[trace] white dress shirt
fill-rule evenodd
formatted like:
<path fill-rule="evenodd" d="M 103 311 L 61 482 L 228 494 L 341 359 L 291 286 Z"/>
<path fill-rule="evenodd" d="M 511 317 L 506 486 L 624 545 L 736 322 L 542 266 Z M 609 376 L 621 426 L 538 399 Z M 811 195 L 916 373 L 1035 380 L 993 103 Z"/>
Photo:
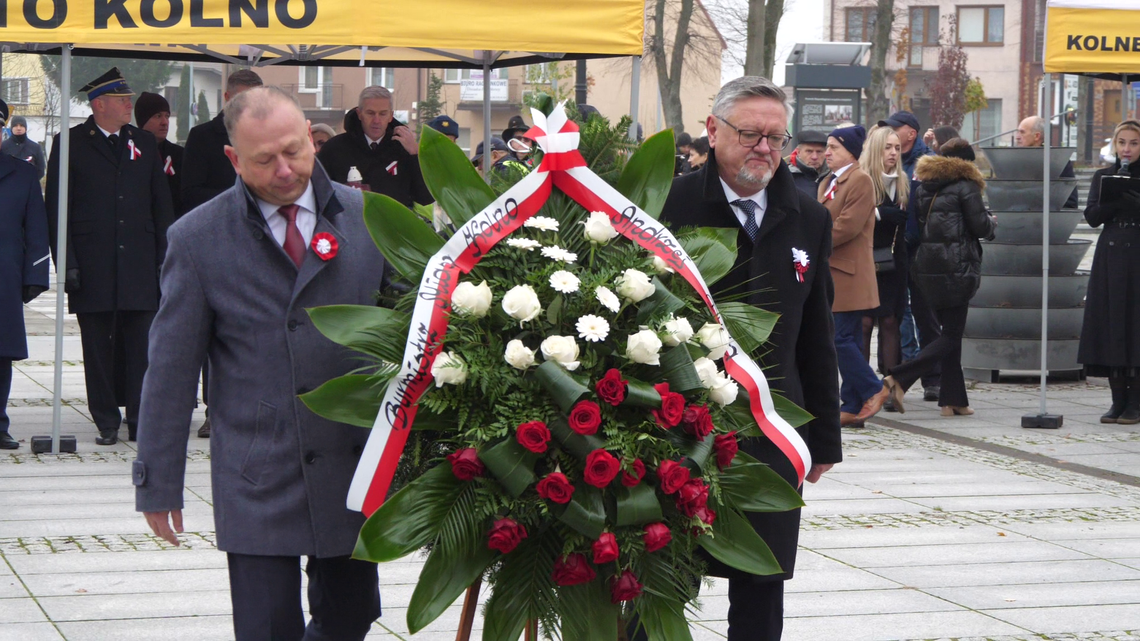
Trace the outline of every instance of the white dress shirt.
<path fill-rule="evenodd" d="M 828 188 L 825 194 L 832 191 L 835 187 L 840 176 L 851 167 L 855 165 L 855 163 L 851 163 L 833 172 L 833 176 Z"/>
<path fill-rule="evenodd" d="M 105 137 L 109 138 L 112 134 L 117 135 L 118 135 L 118 132 L 110 132 L 104 129 L 98 125 L 96 125 L 98 130 L 103 133 Z"/>
<path fill-rule="evenodd" d="M 311 180 L 305 191 L 294 203 L 300 207 L 295 221 L 307 249 L 310 245 L 317 220 L 315 196 L 312 185 Z M 283 246 L 286 237 L 287 219 L 278 211 L 281 206 L 272 204 L 255 198 L 261 212 L 266 221 L 275 240 Z"/>
<path fill-rule="evenodd" d="M 759 228 L 766 210 L 767 202 L 767 193 L 765 188 L 748 197 L 743 197 L 739 195 L 720 177 L 720 181 L 725 192 L 726 198 L 742 227 L 746 224 L 747 215 L 740 207 L 731 204 L 737 200 L 751 200 L 756 203 L 755 216 L 755 221 L 757 228 Z"/>

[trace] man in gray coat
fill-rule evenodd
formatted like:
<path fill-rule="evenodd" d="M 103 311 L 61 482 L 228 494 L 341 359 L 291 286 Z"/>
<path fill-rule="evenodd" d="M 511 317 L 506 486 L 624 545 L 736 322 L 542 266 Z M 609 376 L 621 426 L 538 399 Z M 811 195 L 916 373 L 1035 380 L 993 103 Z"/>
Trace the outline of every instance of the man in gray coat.
<path fill-rule="evenodd" d="M 297 396 L 360 366 L 359 355 L 326 340 L 310 322 L 305 309 L 329 304 L 375 304 L 386 263 L 365 229 L 361 192 L 332 183 L 315 158 L 307 121 L 293 97 L 274 86 L 247 90 L 227 104 L 225 122 L 232 144 L 225 149 L 239 177 L 234 187 L 185 215 L 169 230 L 169 246 L 162 274 L 162 301 L 151 331 L 150 367 L 145 378 L 139 429 L 138 457 L 132 469 L 137 505 L 156 534 L 177 546 L 176 532 L 181 532 L 186 450 L 201 363 L 209 355 L 212 418 L 211 471 L 218 547 L 228 555 L 235 634 L 238 641 L 362 640 L 380 612 L 376 565 L 349 558 L 364 517 L 344 507 L 349 484 L 367 436 L 367 430 L 328 421 L 310 412 Z M 300 605 L 300 556 L 308 556 L 310 622 L 306 627 Z"/>

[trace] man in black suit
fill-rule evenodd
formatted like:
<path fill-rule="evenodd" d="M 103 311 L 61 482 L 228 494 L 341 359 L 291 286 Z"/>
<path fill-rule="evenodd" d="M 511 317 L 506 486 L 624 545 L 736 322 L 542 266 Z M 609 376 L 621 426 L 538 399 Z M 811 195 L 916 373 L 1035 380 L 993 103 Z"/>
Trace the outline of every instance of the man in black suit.
<path fill-rule="evenodd" d="M 181 192 L 183 210 L 179 216 L 207 202 L 235 185 L 237 175 L 232 164 L 225 154 L 225 148 L 230 142 L 224 122 L 224 110 L 221 110 L 213 120 L 193 127 L 188 135 L 183 155 L 184 159 Z M 228 77 L 223 97 L 227 103 L 237 95 L 249 89 L 262 86 L 263 82 L 259 75 L 251 70 L 245 69 L 233 73 Z M 202 391 L 203 403 L 208 405 L 208 389 L 209 371 L 208 363 L 204 363 L 202 369 Z M 205 420 L 197 433 L 199 438 L 209 438 L 211 431 L 208 407 Z"/>
<path fill-rule="evenodd" d="M 675 228 L 698 226 L 738 229 L 738 254 L 735 268 L 712 288 L 713 298 L 745 294 L 747 302 L 781 314 L 765 354 L 758 360 L 773 388 L 817 417 L 797 430 L 807 443 L 813 462 L 806 479 L 814 483 L 841 458 L 838 375 L 831 310 L 833 287 L 828 262 L 831 251 L 831 218 L 824 207 L 798 189 L 780 152 L 788 142 L 787 123 L 790 109 L 784 92 L 764 77 L 744 77 L 727 83 L 718 94 L 706 123 L 711 150 L 706 163 L 699 171 L 675 179 L 661 217 Z M 783 613 L 783 581 L 792 577 L 798 540 L 799 509 L 791 512 L 767 514 L 748 513 L 752 524 L 768 544 L 786 573 L 773 576 L 753 576 L 712 562 L 709 572 L 729 577 L 729 641 L 775 641 L 781 638 Z M 794 486 L 798 481 L 790 461 L 768 439 L 756 438 L 741 442 L 742 449 L 772 467 Z M 801 277 L 792 258 L 806 252 L 808 267 Z"/>
<path fill-rule="evenodd" d="M 169 102 L 161 95 L 147 92 L 143 92 L 135 102 L 135 120 L 139 128 L 154 135 L 158 143 L 161 162 L 170 187 L 175 218 L 185 213 L 182 202 L 181 187 L 184 148 L 168 139 L 171 112 Z"/>
<path fill-rule="evenodd" d="M 93 115 L 70 131 L 70 158 L 66 171 L 70 186 L 67 219 L 68 248 L 66 257 L 65 286 L 70 312 L 75 313 L 80 327 L 89 409 L 100 435 L 95 442 L 101 445 L 114 445 L 122 418 L 115 392 L 115 371 L 120 359 L 124 361 L 126 419 L 130 440 L 135 440 L 142 383 L 147 364 L 148 334 L 159 300 L 158 273 L 166 251 L 166 232 L 173 220 L 171 195 L 154 135 L 130 125 L 132 110 L 131 91 L 116 67 L 79 90 L 88 94 Z M 46 196 L 50 237 L 55 238 L 59 227 L 60 145 L 56 135 L 49 161 Z M 116 343 L 121 339 L 122 343 L 117 357 Z"/>

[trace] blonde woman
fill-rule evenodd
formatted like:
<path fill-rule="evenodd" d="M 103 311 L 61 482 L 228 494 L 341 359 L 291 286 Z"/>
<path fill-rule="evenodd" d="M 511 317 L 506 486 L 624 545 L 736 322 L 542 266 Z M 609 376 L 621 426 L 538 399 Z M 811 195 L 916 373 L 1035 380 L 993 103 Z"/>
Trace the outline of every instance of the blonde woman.
<path fill-rule="evenodd" d="M 1085 217 L 1091 227 L 1104 226 L 1096 245 L 1087 294 L 1078 358 L 1091 376 L 1108 376 L 1112 396 L 1112 407 L 1100 419 L 1102 423 L 1140 424 L 1140 291 L 1140 212 L 1140 198 L 1133 192 L 1111 202 L 1101 203 L 1102 178 L 1107 175 L 1124 175 L 1140 179 L 1140 122 L 1128 119 L 1116 127 L 1112 138 L 1117 160 L 1114 164 L 1095 173 L 1090 186 Z"/>
<path fill-rule="evenodd" d="M 890 127 L 876 127 L 870 132 L 859 161 L 862 169 L 871 179 L 874 189 L 874 198 L 877 205 L 873 239 L 873 249 L 876 261 L 876 273 L 879 295 L 879 306 L 867 312 L 863 320 L 863 352 L 869 359 L 872 333 L 877 322 L 879 329 L 878 351 L 879 371 L 885 373 L 901 362 L 901 347 L 899 325 L 906 306 L 908 281 L 907 274 L 908 262 L 904 236 L 909 198 L 909 181 L 900 168 L 901 139 Z"/>

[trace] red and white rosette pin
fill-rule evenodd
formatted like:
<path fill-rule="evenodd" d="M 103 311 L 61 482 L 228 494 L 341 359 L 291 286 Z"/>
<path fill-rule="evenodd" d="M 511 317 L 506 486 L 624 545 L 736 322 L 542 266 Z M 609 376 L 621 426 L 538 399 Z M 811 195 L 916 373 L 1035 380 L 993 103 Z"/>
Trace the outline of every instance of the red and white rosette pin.
<path fill-rule="evenodd" d="M 135 144 L 133 139 L 128 142 L 129 155 L 129 159 L 133 161 L 142 156 L 141 150 L 139 150 Z"/>
<path fill-rule="evenodd" d="M 336 237 L 331 234 L 324 232 L 313 235 L 311 247 L 318 257 L 323 261 L 327 261 L 335 257 L 338 251 L 338 243 Z"/>
<path fill-rule="evenodd" d="M 163 169 L 165 174 L 169 176 L 175 176 L 175 171 L 173 167 L 172 160 L 172 156 L 167 156 L 165 160 Z"/>
<path fill-rule="evenodd" d="M 804 283 L 804 276 L 808 270 L 810 263 L 809 257 L 806 251 L 792 247 L 793 266 L 795 267 L 797 282 Z"/>

